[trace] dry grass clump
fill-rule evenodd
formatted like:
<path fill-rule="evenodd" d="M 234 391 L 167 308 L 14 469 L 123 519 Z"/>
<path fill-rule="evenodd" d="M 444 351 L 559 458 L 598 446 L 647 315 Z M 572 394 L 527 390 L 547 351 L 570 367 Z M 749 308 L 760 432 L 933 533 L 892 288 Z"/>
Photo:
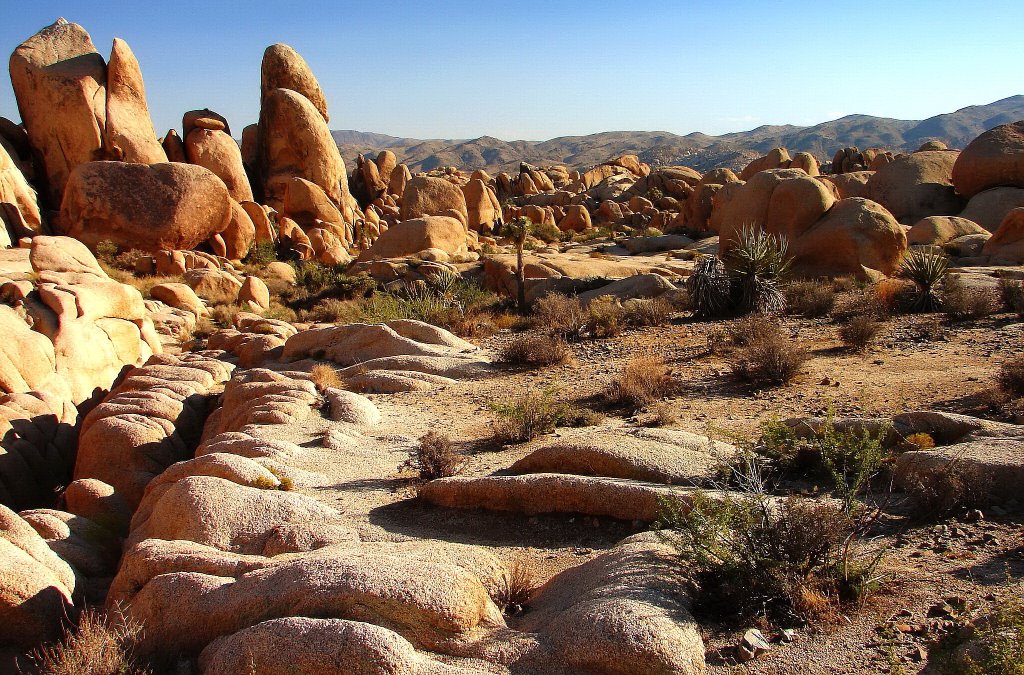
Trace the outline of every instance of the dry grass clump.
<path fill-rule="evenodd" d="M 884 325 L 876 315 L 868 313 L 853 315 L 839 328 L 839 334 L 845 345 L 857 351 L 864 351 L 876 340 Z"/>
<path fill-rule="evenodd" d="M 826 316 L 832 311 L 836 301 L 836 289 L 825 280 L 803 280 L 792 282 L 784 288 L 786 299 L 787 310 L 792 314 L 797 314 L 810 318 L 818 318 Z"/>
<path fill-rule="evenodd" d="M 997 382 L 1001 390 L 1006 394 L 1012 397 L 1020 397 L 1024 396 L 1024 356 L 1018 356 L 1005 361 L 1001 366 L 997 378 Z"/>
<path fill-rule="evenodd" d="M 615 337 L 623 332 L 626 323 L 625 318 L 626 314 L 623 308 L 613 296 L 600 296 L 590 301 L 586 308 L 586 319 L 585 326 L 587 331 L 595 338 Z"/>
<path fill-rule="evenodd" d="M 542 334 L 522 334 L 515 336 L 509 344 L 504 347 L 499 356 L 500 361 L 511 365 L 535 368 L 542 368 L 565 363 L 571 360 L 572 353 L 564 339 L 558 336 Z"/>
<path fill-rule="evenodd" d="M 536 578 L 531 568 L 521 560 L 515 559 L 509 565 L 506 574 L 502 575 L 495 590 L 493 601 L 505 614 L 510 616 L 518 614 L 528 607 L 529 600 L 537 585 Z"/>
<path fill-rule="evenodd" d="M 676 410 L 667 402 L 662 401 L 647 407 L 641 420 L 642 425 L 653 427 L 661 427 L 668 426 L 678 421 L 678 416 Z"/>
<path fill-rule="evenodd" d="M 558 400 L 557 391 L 553 389 L 547 389 L 541 392 L 527 391 L 524 395 L 490 403 L 488 406 L 494 415 L 491 424 L 494 439 L 500 443 L 509 443 L 526 442 L 542 434 L 551 433 L 564 418 L 569 407 Z"/>
<path fill-rule="evenodd" d="M 359 320 L 363 314 L 358 301 L 333 298 L 327 298 L 317 302 L 310 310 L 302 310 L 298 315 L 304 321 L 316 323 L 350 323 Z"/>
<path fill-rule="evenodd" d="M 580 339 L 587 325 L 587 314 L 578 298 L 556 293 L 548 293 L 533 304 L 532 313 L 532 326 L 536 328 L 571 341 Z"/>
<path fill-rule="evenodd" d="M 326 364 L 317 364 L 311 368 L 309 375 L 309 379 L 315 384 L 318 390 L 322 391 L 329 388 L 339 388 L 344 384 L 338 372 L 333 366 Z"/>
<path fill-rule="evenodd" d="M 1024 316 L 1024 281 L 1008 279 L 1003 278 L 999 282 L 999 288 L 1001 299 L 1006 310 L 1015 313 L 1020 316 Z"/>
<path fill-rule="evenodd" d="M 744 316 L 734 321 L 723 328 L 710 331 L 707 338 L 708 350 L 711 354 L 720 355 L 727 355 L 733 353 L 736 349 L 748 346 L 758 339 L 763 335 L 781 332 L 781 325 L 777 317 L 756 313 Z"/>
<path fill-rule="evenodd" d="M 450 439 L 445 435 L 431 431 L 420 438 L 417 446 L 410 454 L 410 458 L 402 465 L 417 470 L 420 479 L 427 481 L 457 475 L 466 466 L 466 458 L 455 449 Z"/>
<path fill-rule="evenodd" d="M 605 393 L 606 400 L 614 404 L 622 404 L 635 408 L 640 408 L 678 392 L 680 384 L 663 359 L 659 357 L 641 357 L 630 360 L 622 369 L 620 373 L 612 382 Z"/>
<path fill-rule="evenodd" d="M 972 321 L 989 316 L 999 311 L 1001 303 L 995 292 L 987 288 L 969 288 L 956 277 L 950 277 L 945 281 L 942 306 L 943 311 L 949 320 L 954 322 L 967 321 Z"/>
<path fill-rule="evenodd" d="M 126 617 L 118 610 L 107 616 L 90 608 L 81 614 L 76 628 L 65 632 L 64 637 L 57 643 L 40 647 L 29 656 L 39 673 L 50 675 L 143 675 L 152 672 L 141 664 L 135 655 L 136 648 L 143 634 L 143 628 L 141 624 Z"/>
<path fill-rule="evenodd" d="M 734 375 L 739 379 L 755 387 L 776 386 L 788 383 L 798 374 L 809 357 L 807 350 L 795 340 L 783 332 L 780 324 L 765 323 L 763 331 L 745 336 L 747 343 L 737 348 L 730 359 L 730 366 Z"/>
<path fill-rule="evenodd" d="M 213 322 L 220 327 L 225 328 L 233 327 L 236 318 L 240 310 L 236 305 L 230 304 L 216 304 L 210 308 L 210 317 Z"/>
<path fill-rule="evenodd" d="M 977 470 L 959 461 L 953 461 L 939 467 L 918 467 L 911 464 L 896 477 L 905 487 L 917 516 L 921 518 L 940 518 L 966 509 L 987 507 L 988 501 L 985 477 Z"/>
<path fill-rule="evenodd" d="M 649 299 L 632 299 L 623 304 L 625 322 L 629 325 L 641 327 L 650 326 L 663 326 L 669 324 L 676 309 L 671 301 L 663 296 Z"/>

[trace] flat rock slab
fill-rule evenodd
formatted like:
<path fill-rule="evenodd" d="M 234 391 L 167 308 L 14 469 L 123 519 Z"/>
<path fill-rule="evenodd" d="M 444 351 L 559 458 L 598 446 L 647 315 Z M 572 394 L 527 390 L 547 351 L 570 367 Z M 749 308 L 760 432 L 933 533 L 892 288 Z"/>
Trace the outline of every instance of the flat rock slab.
<path fill-rule="evenodd" d="M 621 478 L 675 485 L 699 485 L 714 477 L 721 467 L 737 456 L 738 451 L 735 447 L 698 434 L 674 430 L 635 429 L 598 427 L 567 432 L 555 443 L 546 438 L 542 445 L 514 464 L 509 471 L 517 474 L 556 473 Z"/>
<path fill-rule="evenodd" d="M 960 478 L 981 491 L 990 502 L 1000 504 L 1014 500 L 1021 501 L 1024 495 L 1024 442 L 1018 438 L 996 438 L 980 437 L 958 444 L 923 450 L 905 452 L 898 457 L 896 467 L 897 483 L 905 489 L 910 488 L 917 482 L 945 471 L 955 471 Z"/>
<path fill-rule="evenodd" d="M 606 516 L 624 520 L 652 522 L 658 519 L 664 500 L 676 500 L 686 509 L 694 489 L 661 485 L 626 479 L 547 473 L 514 476 L 452 477 L 435 480 L 421 487 L 418 496 L 428 503 L 453 508 L 475 508 L 523 513 L 530 515 L 545 513 L 576 513 L 594 516 Z"/>

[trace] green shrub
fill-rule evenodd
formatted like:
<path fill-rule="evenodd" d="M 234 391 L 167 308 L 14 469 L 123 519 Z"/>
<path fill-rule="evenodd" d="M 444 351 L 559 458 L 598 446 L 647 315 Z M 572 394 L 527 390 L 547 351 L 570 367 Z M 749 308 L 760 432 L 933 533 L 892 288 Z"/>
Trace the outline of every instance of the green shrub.
<path fill-rule="evenodd" d="M 566 414 L 567 406 L 558 400 L 558 391 L 550 388 L 538 393 L 527 391 L 524 395 L 487 404 L 494 416 L 491 424 L 494 437 L 499 442 L 506 443 L 525 442 L 531 440 L 539 435 L 552 432 Z"/>
<path fill-rule="evenodd" d="M 263 266 L 278 260 L 277 248 L 273 241 L 263 241 L 255 244 L 250 250 L 243 263 L 256 266 Z"/>

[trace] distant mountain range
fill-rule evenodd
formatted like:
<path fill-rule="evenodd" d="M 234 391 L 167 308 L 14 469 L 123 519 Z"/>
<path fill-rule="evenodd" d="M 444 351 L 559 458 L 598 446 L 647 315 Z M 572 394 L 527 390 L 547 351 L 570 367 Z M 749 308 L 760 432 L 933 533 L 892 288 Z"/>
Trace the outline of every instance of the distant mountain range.
<path fill-rule="evenodd" d="M 681 136 L 667 132 L 607 132 L 581 136 L 560 137 L 545 141 L 505 141 L 487 136 L 469 140 L 398 138 L 381 134 L 352 131 L 331 131 L 344 156 L 350 162 L 358 154 L 375 153 L 389 148 L 415 172 L 450 166 L 466 169 L 484 168 L 490 172 L 517 171 L 521 161 L 537 164 L 559 163 L 574 168 L 588 168 L 623 154 L 635 154 L 651 165 L 687 165 L 703 172 L 717 167 L 742 168 L 752 159 L 775 147 L 785 147 L 791 152 L 810 152 L 823 161 L 830 161 L 836 150 L 847 146 L 879 147 L 896 151 L 912 151 L 928 140 L 940 140 L 952 148 L 961 148 L 978 135 L 995 126 L 1024 119 L 1024 95 L 1015 95 L 987 105 L 971 106 L 920 121 L 853 115 L 807 127 L 788 125 L 759 127 L 750 131 L 714 136 L 698 133 Z"/>

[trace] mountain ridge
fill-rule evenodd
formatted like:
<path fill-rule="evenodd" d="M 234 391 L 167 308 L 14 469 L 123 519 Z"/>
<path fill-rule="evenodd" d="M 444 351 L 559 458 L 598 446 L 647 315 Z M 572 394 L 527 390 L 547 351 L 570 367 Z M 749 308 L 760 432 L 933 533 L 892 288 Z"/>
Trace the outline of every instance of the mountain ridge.
<path fill-rule="evenodd" d="M 821 161 L 829 161 L 836 150 L 847 146 L 880 147 L 896 151 L 913 151 L 926 141 L 939 140 L 954 148 L 962 148 L 973 138 L 994 126 L 1024 119 L 1024 95 L 1015 95 L 987 104 L 969 106 L 922 120 L 904 120 L 859 114 L 852 114 L 810 126 L 782 125 L 763 125 L 750 130 L 713 136 L 697 131 L 683 136 L 665 131 L 610 131 L 578 136 L 562 136 L 542 141 L 504 140 L 488 135 L 473 139 L 417 139 L 350 130 L 331 131 L 343 154 L 348 159 L 389 148 L 414 171 L 427 171 L 445 166 L 473 169 L 482 168 L 492 172 L 517 170 L 519 162 L 564 164 L 573 169 L 585 169 L 623 154 L 637 154 L 643 161 L 653 165 L 688 165 L 703 172 L 720 166 L 739 170 L 748 162 L 775 147 L 785 147 L 791 152 L 811 152 Z"/>

